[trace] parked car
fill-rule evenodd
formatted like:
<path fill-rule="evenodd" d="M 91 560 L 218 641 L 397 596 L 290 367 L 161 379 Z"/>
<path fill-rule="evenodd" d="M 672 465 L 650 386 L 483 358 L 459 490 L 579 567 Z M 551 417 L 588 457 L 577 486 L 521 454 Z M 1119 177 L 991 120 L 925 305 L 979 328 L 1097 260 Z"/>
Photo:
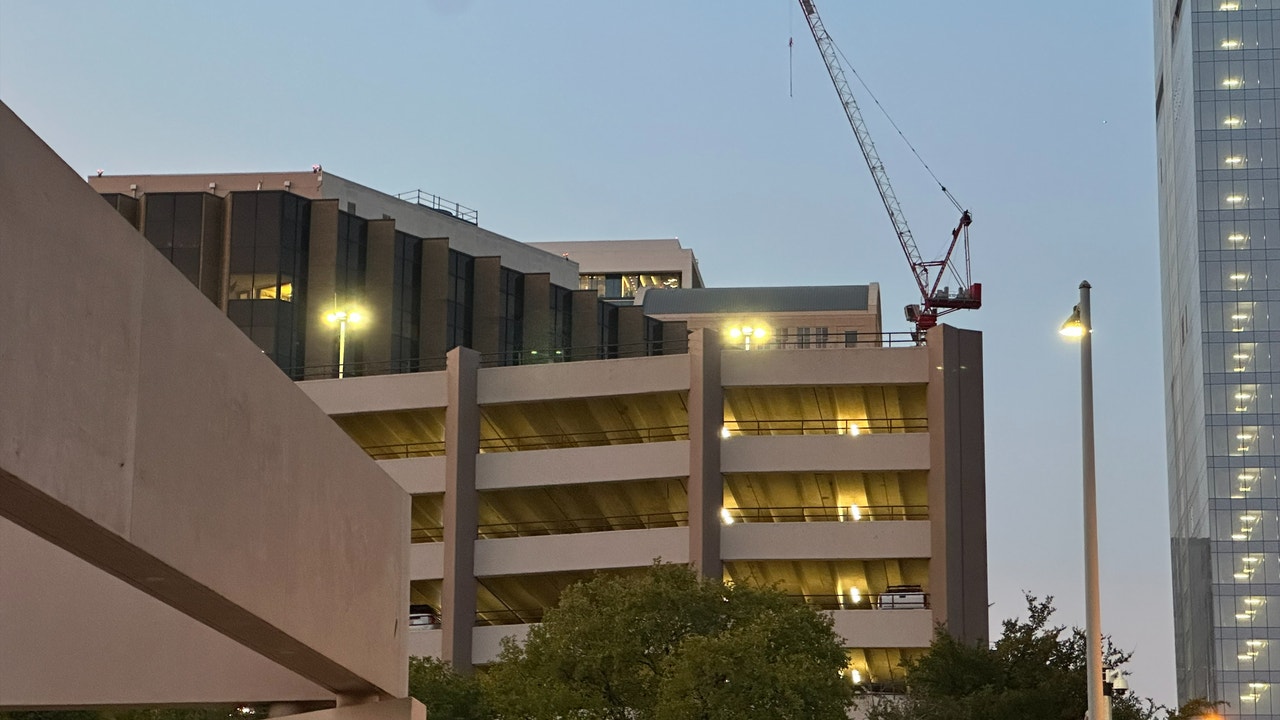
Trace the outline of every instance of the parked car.
<path fill-rule="evenodd" d="M 409 619 L 409 627 L 412 629 L 438 629 L 440 626 L 439 618 L 434 608 L 429 605 L 419 605 L 415 604 L 410 606 Z"/>
<path fill-rule="evenodd" d="M 928 607 L 928 598 L 920 585 L 892 585 L 887 587 L 885 591 L 879 594 L 876 599 L 875 605 L 876 609 L 924 609 Z"/>

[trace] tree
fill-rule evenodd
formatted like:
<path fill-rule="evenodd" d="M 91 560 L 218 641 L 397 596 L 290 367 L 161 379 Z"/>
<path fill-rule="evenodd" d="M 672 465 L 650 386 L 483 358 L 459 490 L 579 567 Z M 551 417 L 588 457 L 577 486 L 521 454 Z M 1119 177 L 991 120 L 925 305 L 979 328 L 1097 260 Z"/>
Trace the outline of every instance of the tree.
<path fill-rule="evenodd" d="M 410 696 L 423 703 L 431 720 L 487 720 L 494 717 L 479 683 L 473 676 L 465 676 L 455 672 L 449 663 L 433 658 L 411 657 L 409 663 L 408 691 Z"/>
<path fill-rule="evenodd" d="M 844 719 L 853 695 L 849 683 L 839 677 L 847 659 L 829 617 L 778 592 L 699 578 L 688 567 L 657 563 L 639 577 L 602 576 L 568 588 L 540 625 L 532 627 L 523 646 L 507 640 L 497 663 L 480 679 L 499 719 L 539 720 L 568 717 L 610 720 Z"/>
<path fill-rule="evenodd" d="M 904 663 L 909 687 L 903 698 L 869 703 L 868 720 L 942 719 L 955 720 L 1020 720 L 1027 717 L 1048 720 L 1080 720 L 1087 712 L 1086 636 L 1082 631 L 1048 624 L 1054 611 L 1051 597 L 1042 601 L 1027 595 L 1028 618 L 1004 620 L 1002 635 L 991 646 L 965 644 L 938 628 L 928 651 L 917 659 Z M 1112 697 L 1112 720 L 1154 720 L 1159 709 L 1150 701 L 1131 694 Z M 1113 648 L 1108 640 L 1103 664 L 1119 671 L 1131 655 Z"/>

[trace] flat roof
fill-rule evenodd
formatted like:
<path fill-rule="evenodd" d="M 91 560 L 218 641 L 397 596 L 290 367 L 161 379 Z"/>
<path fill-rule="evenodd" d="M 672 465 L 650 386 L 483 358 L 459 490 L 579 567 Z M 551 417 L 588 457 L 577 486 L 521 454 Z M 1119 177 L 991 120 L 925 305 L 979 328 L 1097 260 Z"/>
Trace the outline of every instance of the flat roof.
<path fill-rule="evenodd" d="M 643 294 L 644 313 L 653 315 L 676 314 L 701 314 L 755 312 L 812 312 L 835 311 L 870 311 L 870 285 L 847 285 L 843 286 L 810 286 L 776 287 L 650 289 Z"/>

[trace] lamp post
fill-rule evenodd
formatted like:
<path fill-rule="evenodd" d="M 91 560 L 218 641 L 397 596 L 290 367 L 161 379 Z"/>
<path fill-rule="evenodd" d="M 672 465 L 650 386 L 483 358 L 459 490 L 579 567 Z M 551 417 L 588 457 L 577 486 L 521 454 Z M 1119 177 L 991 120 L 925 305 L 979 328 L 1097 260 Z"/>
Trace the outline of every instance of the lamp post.
<path fill-rule="evenodd" d="M 326 315 L 326 320 L 331 323 L 336 323 L 338 327 L 339 346 L 338 361 L 338 378 L 344 378 L 346 336 L 348 323 L 357 324 L 363 320 L 363 315 L 357 311 L 336 310 Z"/>
<path fill-rule="evenodd" d="M 1081 350 L 1082 440 L 1085 556 L 1085 580 L 1088 708 L 1090 720 L 1110 720 L 1110 703 L 1104 695 L 1102 644 L 1100 612 L 1099 565 L 1097 527 L 1096 480 L 1091 337 L 1090 285 L 1086 280 L 1079 285 L 1080 299 L 1071 316 L 1061 327 L 1061 334 L 1079 339 Z"/>
<path fill-rule="evenodd" d="M 741 339 L 746 350 L 750 350 L 752 346 L 752 339 L 762 340 L 767 335 L 767 330 L 760 326 L 744 325 L 740 327 L 731 327 L 728 332 L 730 337 L 735 340 Z"/>

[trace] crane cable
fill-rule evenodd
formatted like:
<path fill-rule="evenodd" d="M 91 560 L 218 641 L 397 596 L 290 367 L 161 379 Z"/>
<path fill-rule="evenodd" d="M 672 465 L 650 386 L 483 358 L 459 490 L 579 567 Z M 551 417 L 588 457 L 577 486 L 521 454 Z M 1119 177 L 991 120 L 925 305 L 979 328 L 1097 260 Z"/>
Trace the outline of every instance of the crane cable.
<path fill-rule="evenodd" d="M 845 65 L 857 80 L 907 146 L 934 180 L 945 195 L 959 211 L 963 212 L 966 210 L 947 189 L 907 138 L 856 70 L 832 38 L 832 44 L 844 61 Z"/>

